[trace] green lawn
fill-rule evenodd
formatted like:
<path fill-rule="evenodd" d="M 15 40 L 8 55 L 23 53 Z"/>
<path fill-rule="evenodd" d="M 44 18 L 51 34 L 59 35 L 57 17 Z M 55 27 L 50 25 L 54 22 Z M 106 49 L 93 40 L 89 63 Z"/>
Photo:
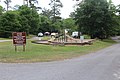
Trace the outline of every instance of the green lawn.
<path fill-rule="evenodd" d="M 60 60 L 72 58 L 80 56 L 86 54 L 97 51 L 98 50 L 104 48 L 113 44 L 115 44 L 115 42 L 110 40 L 106 40 L 102 41 L 97 40 L 97 41 L 93 43 L 95 44 L 88 46 L 66 46 L 62 47 L 60 46 L 44 45 L 31 43 L 30 39 L 28 42 L 27 40 L 26 50 L 24 53 L 22 50 L 22 46 L 18 46 L 18 50 L 19 51 L 15 52 L 14 47 L 12 43 L 13 42 L 6 42 L 0 43 L 0 62 L 5 62 L 9 63 L 10 61 L 10 63 L 15 62 L 40 62 L 49 61 Z"/>

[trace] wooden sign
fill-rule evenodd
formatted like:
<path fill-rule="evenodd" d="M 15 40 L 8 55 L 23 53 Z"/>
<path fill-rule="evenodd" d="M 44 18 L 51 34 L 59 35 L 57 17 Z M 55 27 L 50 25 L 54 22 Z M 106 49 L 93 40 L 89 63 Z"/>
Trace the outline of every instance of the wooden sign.
<path fill-rule="evenodd" d="M 12 35 L 13 39 L 13 43 L 15 46 L 15 50 L 16 52 L 17 48 L 16 46 L 23 45 L 23 51 L 25 51 L 26 39 L 26 32 L 13 32 Z"/>

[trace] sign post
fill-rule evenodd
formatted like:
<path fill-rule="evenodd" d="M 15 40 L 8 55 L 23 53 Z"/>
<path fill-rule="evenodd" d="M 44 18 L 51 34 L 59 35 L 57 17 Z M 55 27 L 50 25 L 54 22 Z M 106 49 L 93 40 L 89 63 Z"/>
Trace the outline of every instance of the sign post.
<path fill-rule="evenodd" d="M 26 39 L 26 32 L 13 32 L 12 35 L 13 39 L 13 43 L 15 47 L 15 51 L 17 51 L 17 46 L 22 46 L 23 44 L 23 51 L 25 51 Z"/>

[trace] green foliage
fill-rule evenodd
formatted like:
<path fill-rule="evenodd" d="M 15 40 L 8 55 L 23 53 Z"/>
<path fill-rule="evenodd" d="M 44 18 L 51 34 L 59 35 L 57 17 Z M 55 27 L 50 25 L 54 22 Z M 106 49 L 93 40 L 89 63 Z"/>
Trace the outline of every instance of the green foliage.
<path fill-rule="evenodd" d="M 26 6 L 21 6 L 18 11 L 19 11 L 21 18 L 21 22 L 23 25 L 22 26 L 24 27 L 23 30 L 25 29 L 28 29 L 26 30 L 29 35 L 30 32 L 31 34 L 36 34 L 38 30 L 39 24 L 40 23 L 40 20 L 39 20 L 39 15 L 35 9 L 30 9 L 29 7 Z M 25 20 L 24 22 L 23 20 Z M 24 26 L 25 26 L 25 27 Z"/>
<path fill-rule="evenodd" d="M 2 35 L 3 31 L 1 29 L 2 29 L 1 20 L 3 14 L 3 10 L 4 11 L 2 6 L 0 6 L 0 36 Z"/>
<path fill-rule="evenodd" d="M 119 5 L 117 6 L 116 7 L 116 12 L 119 14 L 116 15 L 116 19 L 119 25 L 116 30 L 117 35 L 120 35 L 120 5 Z"/>
<path fill-rule="evenodd" d="M 40 20 L 39 15 L 35 9 L 32 9 L 26 6 L 20 6 L 18 10 L 10 11 L 8 11 L 4 13 L 1 12 L 3 11 L 0 11 L 1 13 L 0 18 L 1 16 L 0 21 L 0 36 L 5 37 L 10 37 L 12 32 L 26 32 L 28 34 L 37 34 L 39 26 L 40 26 Z M 0 8 L 0 10 L 2 10 L 2 8 Z"/>
<path fill-rule="evenodd" d="M 42 11 L 41 15 L 43 15 L 49 18 L 50 19 L 51 19 L 52 13 L 53 12 L 49 9 L 43 8 Z"/>
<path fill-rule="evenodd" d="M 16 11 L 8 11 L 2 15 L 1 18 L 0 22 L 1 26 L 0 29 L 2 33 L 2 35 L 0 36 L 6 37 L 10 37 L 12 32 L 15 32 L 20 30 L 21 26 L 19 19 L 20 17 Z"/>
<path fill-rule="evenodd" d="M 113 8 L 110 8 L 113 6 L 108 6 L 111 4 L 108 4 L 107 0 L 86 0 L 82 1 L 79 5 L 79 6 L 76 11 L 76 15 L 75 16 L 76 22 L 79 26 L 79 30 L 85 33 L 90 35 L 92 39 L 93 38 L 97 38 L 96 37 L 101 39 L 106 38 L 113 34 L 114 34 L 114 29 L 115 31 L 117 22 L 114 16 L 115 16 L 115 15 L 114 11 L 115 12 Z"/>
<path fill-rule="evenodd" d="M 37 31 L 45 33 L 43 32 L 60 32 L 60 31 L 62 27 L 62 21 L 60 19 L 56 19 L 56 22 L 53 23 L 51 19 L 44 15 L 40 15 L 40 23 L 39 30 Z"/>
<path fill-rule="evenodd" d="M 37 7 L 33 4 L 37 3 L 37 0 L 25 0 L 26 3 L 27 1 L 27 5 L 19 6 L 20 5 L 15 6 L 13 11 L 9 11 L 3 12 L 4 11 L 2 7 L 0 5 L 0 36 L 6 37 L 10 37 L 11 33 L 11 32 L 15 31 L 25 32 L 29 35 L 30 34 L 35 34 L 35 35 L 39 32 L 43 32 L 41 33 L 48 32 L 62 32 L 64 28 L 65 29 L 69 29 L 71 31 L 69 32 L 76 31 L 80 30 L 79 31 L 91 36 L 93 38 L 97 38 L 95 37 L 102 39 L 102 38 L 106 38 L 112 35 L 119 34 L 120 34 L 120 14 L 120 6 L 117 7 L 117 11 L 116 8 L 116 5 L 115 7 L 111 0 L 108 2 L 105 0 L 83 0 L 79 5 L 75 12 L 72 12 L 70 15 L 71 18 L 63 19 L 60 16 L 60 8 L 64 7 L 63 6 L 60 0 L 49 0 L 51 1 L 49 5 L 51 6 L 51 9 L 47 9 L 43 8 L 41 14 L 38 14 L 37 9 L 36 11 Z M 8 4 L 12 1 L 10 0 L 5 0 L 6 5 L 10 5 Z M 119 15 L 116 15 L 116 11 L 117 13 L 118 11 Z"/>
<path fill-rule="evenodd" d="M 61 13 L 60 12 L 60 8 L 64 7 L 63 6 L 63 5 L 60 0 L 51 0 L 50 4 L 48 5 L 50 5 L 52 10 L 51 9 L 52 16 L 51 16 L 53 20 L 54 23 L 56 20 L 56 18 L 55 17 L 60 15 Z"/>
<path fill-rule="evenodd" d="M 60 32 L 62 25 L 61 20 L 58 20 L 52 24 L 52 32 Z"/>
<path fill-rule="evenodd" d="M 2 15 L 4 10 L 2 6 L 0 6 L 0 17 Z"/>
<path fill-rule="evenodd" d="M 60 15 L 60 9 L 58 9 L 62 7 L 62 3 L 59 1 L 57 1 L 51 0 L 51 3 L 50 3 L 52 10 L 43 8 L 42 11 L 41 15 L 42 17 L 41 16 L 42 20 L 44 19 L 44 21 L 41 22 L 41 27 L 40 28 L 42 31 L 43 32 L 47 31 L 52 32 L 60 32 L 61 26 L 62 25 L 61 18 L 59 15 Z M 45 28 L 42 28 L 43 27 Z"/>
<path fill-rule="evenodd" d="M 39 32 L 43 32 L 41 33 L 47 32 L 51 32 L 51 26 L 52 22 L 50 20 L 47 16 L 40 15 L 40 25 L 38 31 Z"/>
<path fill-rule="evenodd" d="M 71 18 L 66 18 L 68 19 L 63 19 L 62 21 L 62 25 L 64 29 L 69 29 L 73 31 L 74 31 L 78 28 L 77 27 L 75 24 L 75 20 L 74 20 Z"/>
<path fill-rule="evenodd" d="M 69 16 L 69 17 L 74 18 L 75 18 L 75 12 L 71 12 Z"/>

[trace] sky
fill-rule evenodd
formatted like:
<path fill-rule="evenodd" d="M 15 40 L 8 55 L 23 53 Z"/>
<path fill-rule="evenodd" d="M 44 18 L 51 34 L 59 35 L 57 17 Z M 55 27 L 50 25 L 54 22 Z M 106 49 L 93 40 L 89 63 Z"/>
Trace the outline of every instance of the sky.
<path fill-rule="evenodd" d="M 75 1 L 71 0 L 60 0 L 62 3 L 63 4 L 63 8 L 61 8 L 61 17 L 66 18 L 68 18 L 70 13 L 74 11 L 74 10 L 73 6 L 78 2 L 74 0 Z M 39 2 L 39 4 L 38 5 L 43 8 L 43 7 L 47 8 L 51 8 L 50 7 L 48 4 L 50 3 L 50 0 L 38 0 Z M 23 3 L 23 0 L 12 0 L 12 3 L 10 4 L 12 7 L 17 4 L 20 5 L 24 4 Z M 112 0 L 112 2 L 116 5 L 120 4 L 120 0 Z M 0 3 L 0 5 L 6 6 L 4 4 L 4 3 Z M 3 1 L 5 0 L 0 0 Z"/>

